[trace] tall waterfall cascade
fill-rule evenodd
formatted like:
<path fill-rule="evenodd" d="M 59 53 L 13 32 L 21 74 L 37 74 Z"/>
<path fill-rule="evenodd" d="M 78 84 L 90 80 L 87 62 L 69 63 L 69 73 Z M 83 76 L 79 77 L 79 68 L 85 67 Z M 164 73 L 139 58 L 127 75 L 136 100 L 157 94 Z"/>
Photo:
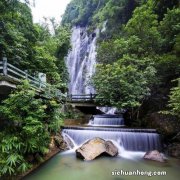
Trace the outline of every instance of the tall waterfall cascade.
<path fill-rule="evenodd" d="M 75 27 L 72 29 L 71 44 L 72 47 L 68 55 L 66 60 L 66 64 L 68 69 L 70 81 L 69 84 L 69 94 L 90 94 L 90 93 L 94 94 L 95 90 L 91 84 L 90 86 L 90 81 L 92 76 L 95 72 L 96 58 L 96 41 L 98 34 L 99 30 L 98 29 L 93 33 L 89 35 L 88 36 L 87 29 L 84 27 Z"/>

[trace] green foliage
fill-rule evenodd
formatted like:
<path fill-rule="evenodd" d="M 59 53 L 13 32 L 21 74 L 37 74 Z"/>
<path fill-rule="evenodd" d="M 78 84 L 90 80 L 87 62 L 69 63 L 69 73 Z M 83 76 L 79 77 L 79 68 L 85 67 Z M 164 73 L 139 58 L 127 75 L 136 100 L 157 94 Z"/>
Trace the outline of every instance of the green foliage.
<path fill-rule="evenodd" d="M 163 51 L 169 52 L 170 50 L 171 52 L 175 44 L 177 36 L 180 36 L 180 9 L 178 8 L 170 10 L 168 9 L 167 13 L 164 18 L 160 23 L 159 30 L 162 35 L 163 39 Z"/>
<path fill-rule="evenodd" d="M 10 62 L 17 65 L 17 64 L 22 67 L 24 67 L 24 63 L 28 58 L 30 62 L 31 61 L 33 57 L 33 53 L 32 48 L 35 42 L 34 30 L 32 21 L 32 17 L 30 9 L 27 5 L 18 1 L 10 1 L 2 0 L 0 4 L 0 10 L 1 8 L 0 17 L 0 32 L 1 36 L 0 41 L 0 56 L 1 60 L 3 55 L 7 56 Z"/>
<path fill-rule="evenodd" d="M 118 38 L 102 42 L 100 44 L 98 48 L 98 52 L 97 57 L 98 62 L 106 64 L 110 63 L 110 64 L 118 59 L 123 57 L 123 55 L 127 54 L 131 54 L 136 55 L 139 57 L 143 56 L 146 52 L 143 46 L 141 46 L 142 42 L 141 43 L 141 39 L 134 35 L 133 35 L 126 39 L 124 38 Z M 111 47 L 111 50 L 109 50 L 109 47 Z"/>
<path fill-rule="evenodd" d="M 62 20 L 62 24 L 69 24 L 73 25 L 77 24 L 83 26 L 87 25 L 89 22 L 89 21 L 96 10 L 97 10 L 108 0 L 91 0 L 87 1 L 83 0 L 73 0 L 67 7 L 67 8 Z"/>
<path fill-rule="evenodd" d="M 41 26 L 37 24 L 35 25 L 36 29 L 36 33 L 37 41 L 36 45 L 34 46 L 35 56 L 34 62 L 32 67 L 33 71 L 37 71 L 42 72 L 47 74 L 47 78 L 49 83 L 53 84 L 58 85 L 59 88 L 65 88 L 67 84 L 67 77 L 68 77 L 65 64 L 64 62 L 64 58 L 66 55 L 70 46 L 70 32 L 68 28 L 69 27 L 64 27 L 56 26 L 54 25 L 55 30 L 54 28 L 55 34 L 51 35 L 47 27 L 46 23 L 42 25 Z"/>
<path fill-rule="evenodd" d="M 55 35 L 51 34 L 46 21 L 43 25 L 33 24 L 31 10 L 28 5 L 28 1 L 23 2 L 19 0 L 11 0 L 13 1 L 2 0 L 0 3 L 0 10 L 1 8 L 0 17 L 0 59 L 5 56 L 8 58 L 8 62 L 17 66 L 22 69 L 28 70 L 29 73 L 40 72 L 47 74 L 47 81 L 50 83 L 65 87 L 67 82 L 67 74 L 65 69 L 64 58 L 67 53 L 69 48 L 70 32 L 67 27 L 61 27 L 54 22 L 51 18 L 52 26 L 54 27 Z M 60 51 L 62 53 L 56 53 Z"/>
<path fill-rule="evenodd" d="M 97 68 L 97 72 L 94 78 L 94 84 L 99 95 L 100 97 L 104 99 L 104 103 L 110 103 L 110 105 L 115 106 L 119 108 L 127 108 L 127 109 L 140 106 L 140 104 L 143 100 L 147 96 L 150 94 L 150 88 L 154 78 L 155 78 L 155 72 L 156 72 L 153 66 L 152 60 L 146 58 L 142 59 L 136 58 L 138 57 L 122 56 L 124 57 L 115 62 L 111 65 L 110 64 L 104 65 L 98 65 Z"/>
<path fill-rule="evenodd" d="M 125 31 L 126 31 L 128 35 L 136 35 L 140 40 L 141 38 L 141 45 L 147 54 L 148 53 L 150 52 L 152 54 L 154 51 L 156 54 L 161 46 L 161 36 L 158 30 L 158 23 L 157 16 L 154 12 L 153 7 L 153 1 L 149 0 L 147 3 L 141 6 L 136 8 L 133 14 L 133 16 L 128 22 L 125 27 Z"/>
<path fill-rule="evenodd" d="M 118 29 L 122 24 L 127 22 L 132 15 L 132 13 L 135 8 L 139 3 L 137 0 L 87 0 L 89 1 L 83 0 L 74 0 L 72 1 L 71 1 L 69 5 L 68 5 L 64 15 L 63 14 L 62 24 L 70 24 L 71 26 L 76 25 L 84 26 L 88 25 L 90 30 L 92 30 L 98 27 L 102 27 L 104 22 L 107 21 L 108 31 L 104 32 L 104 36 L 109 37 L 114 36 L 118 31 Z"/>
<path fill-rule="evenodd" d="M 180 87 L 175 87 L 177 88 L 172 88 L 171 90 L 169 104 L 168 107 L 172 109 L 168 112 L 173 115 L 178 116 L 179 119 L 180 115 Z"/>
<path fill-rule="evenodd" d="M 158 20 L 161 21 L 163 19 L 165 14 L 166 14 L 168 9 L 178 8 L 180 2 L 178 1 L 180 0 L 169 0 L 171 1 L 167 0 L 155 0 L 154 5 L 155 3 L 155 8 L 154 8 L 157 15 L 158 13 Z"/>
<path fill-rule="evenodd" d="M 179 119 L 180 117 L 180 84 L 176 87 L 171 88 L 169 99 L 168 106 L 168 110 L 164 111 L 161 112 L 165 114 L 170 114 L 178 117 Z M 180 78 L 176 80 L 176 81 L 180 81 Z"/>
<path fill-rule="evenodd" d="M 63 115 L 58 111 L 59 105 L 56 101 L 48 100 L 44 101 L 40 99 L 35 99 L 36 92 L 30 88 L 30 86 L 26 80 L 22 85 L 18 86 L 16 90 L 6 99 L 0 107 L 0 115 L 8 122 L 4 129 L 0 135 L 1 140 L 0 149 L 0 155 L 1 159 L 0 164 L 0 175 L 15 175 L 24 172 L 31 167 L 31 164 L 28 162 L 27 155 L 30 154 L 32 155 L 38 153 L 42 156 L 48 152 L 48 148 L 50 140 L 50 134 L 58 131 L 63 121 Z"/>
<path fill-rule="evenodd" d="M 47 101 L 46 100 L 46 104 L 47 108 L 46 111 L 48 115 L 47 114 L 46 120 L 48 123 L 48 131 L 52 133 L 57 133 L 59 130 L 61 125 L 62 127 L 63 123 L 63 120 L 65 115 L 61 112 L 60 105 L 60 104 L 56 102 L 58 101 L 53 100 Z"/>
<path fill-rule="evenodd" d="M 171 80 L 175 79 L 179 77 L 180 67 L 179 61 L 180 47 L 180 42 L 179 9 L 171 4 L 166 6 L 169 3 L 161 0 L 160 4 L 166 3 L 165 7 L 169 7 L 171 9 L 162 10 L 167 14 L 162 14 L 162 11 L 158 12 L 156 7 L 160 5 L 151 0 L 147 0 L 135 9 L 132 16 L 127 23 L 123 25 L 123 28 L 119 28 L 119 32 L 114 36 L 109 39 L 103 38 L 99 41 L 97 55 L 97 59 L 100 64 L 97 68 L 97 72 L 94 78 L 95 85 L 100 96 L 110 101 L 110 104 L 121 108 L 123 107 L 132 108 L 141 104 L 143 99 L 148 100 L 147 96 L 151 94 L 151 102 L 155 101 L 160 97 L 167 98 L 169 90 L 172 86 Z M 122 64 L 121 60 L 128 57 L 131 59 L 131 66 Z M 134 67 L 137 62 L 137 58 L 142 63 L 147 61 L 150 63 L 144 63 L 144 69 L 140 66 Z M 153 77 L 156 71 L 156 78 L 149 80 L 148 77 L 146 68 L 149 69 L 149 77 Z M 133 74 L 134 82 L 128 73 Z M 159 21 L 159 16 L 165 17 Z M 160 99 L 159 103 L 164 100 Z M 121 67 L 119 71 L 117 67 Z M 136 93 L 138 90 L 140 94 Z M 131 88 L 131 82 L 133 86 Z M 107 30 L 108 32 L 108 25 Z"/>

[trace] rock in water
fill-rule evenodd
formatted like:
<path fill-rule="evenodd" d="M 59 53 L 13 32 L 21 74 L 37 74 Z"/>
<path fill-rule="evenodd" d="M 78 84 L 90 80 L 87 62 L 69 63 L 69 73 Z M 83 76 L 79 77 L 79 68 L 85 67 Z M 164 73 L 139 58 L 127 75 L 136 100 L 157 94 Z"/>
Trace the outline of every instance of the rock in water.
<path fill-rule="evenodd" d="M 111 142 L 113 141 L 106 141 L 105 143 L 106 149 L 106 153 L 111 156 L 117 156 L 118 154 L 118 150 L 116 146 Z"/>
<path fill-rule="evenodd" d="M 87 160 L 92 160 L 101 155 L 105 155 L 114 156 L 112 157 L 117 156 L 118 152 L 118 150 L 116 146 L 110 141 L 106 141 L 100 138 L 96 138 L 89 140 L 85 143 L 79 148 L 76 151 L 76 156 L 82 159 Z"/>
<path fill-rule="evenodd" d="M 157 161 L 161 162 L 165 162 L 165 158 L 164 157 L 159 151 L 155 150 L 151 151 L 150 151 L 145 154 L 143 158 L 145 159 Z"/>

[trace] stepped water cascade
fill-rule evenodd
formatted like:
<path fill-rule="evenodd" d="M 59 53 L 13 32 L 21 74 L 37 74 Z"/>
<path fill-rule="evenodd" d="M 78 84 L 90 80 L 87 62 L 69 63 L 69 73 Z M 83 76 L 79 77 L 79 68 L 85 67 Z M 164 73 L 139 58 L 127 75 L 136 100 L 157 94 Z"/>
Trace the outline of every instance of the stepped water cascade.
<path fill-rule="evenodd" d="M 104 139 L 113 141 L 118 147 L 120 151 L 120 153 L 122 153 L 121 151 L 139 151 L 144 152 L 156 149 L 161 151 L 161 144 L 159 134 L 157 134 L 155 130 L 151 129 L 137 129 L 119 128 L 115 128 L 114 124 L 115 125 L 117 126 L 119 125 L 120 126 L 124 125 L 124 120 L 122 116 L 110 115 L 97 115 L 93 117 L 94 121 L 90 120 L 90 126 L 92 122 L 97 125 L 95 126 L 97 127 L 65 127 L 63 130 L 63 135 L 70 138 L 70 139 L 73 143 L 75 147 L 79 146 L 90 139 L 97 137 L 103 138 Z M 104 127 L 104 126 L 108 126 L 109 127 Z"/>
<path fill-rule="evenodd" d="M 123 120 L 122 116 L 119 116 L 113 115 L 112 116 L 108 115 L 110 116 L 106 115 L 107 116 L 99 115 L 101 116 L 97 115 L 94 115 L 89 122 L 89 125 L 96 126 L 124 126 L 124 118 Z"/>

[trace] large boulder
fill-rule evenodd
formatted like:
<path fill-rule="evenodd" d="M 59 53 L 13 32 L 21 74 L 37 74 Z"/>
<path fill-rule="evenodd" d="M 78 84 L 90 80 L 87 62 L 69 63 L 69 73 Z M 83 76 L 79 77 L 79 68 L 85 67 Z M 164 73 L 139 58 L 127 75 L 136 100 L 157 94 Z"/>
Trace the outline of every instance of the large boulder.
<path fill-rule="evenodd" d="M 100 138 L 96 138 L 89 140 L 76 150 L 76 156 L 84 160 L 92 160 L 102 155 L 106 155 L 111 156 L 113 157 L 118 155 L 118 150 L 116 146 L 110 141 L 106 141 Z"/>
<path fill-rule="evenodd" d="M 147 116 L 145 122 L 148 128 L 153 128 L 157 130 L 160 134 L 164 136 L 164 140 L 166 140 L 170 139 L 176 135 L 176 134 L 180 132 L 180 124 L 177 119 L 173 116 L 159 113 L 152 113 Z"/>
<path fill-rule="evenodd" d="M 156 150 L 151 151 L 147 152 L 144 156 L 144 159 L 152 160 L 161 162 L 165 162 L 165 157 L 162 155 L 164 154 L 162 154 L 158 151 Z"/>

